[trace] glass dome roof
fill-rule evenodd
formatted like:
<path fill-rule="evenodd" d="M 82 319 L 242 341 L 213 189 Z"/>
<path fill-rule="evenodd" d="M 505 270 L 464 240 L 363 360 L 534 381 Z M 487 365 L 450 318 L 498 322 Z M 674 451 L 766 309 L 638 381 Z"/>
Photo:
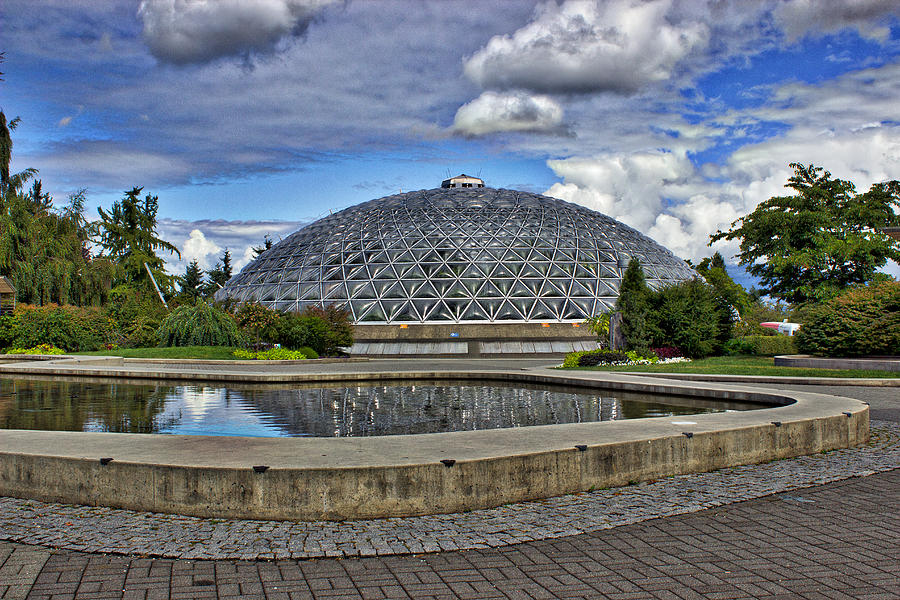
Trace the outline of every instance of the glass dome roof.
<path fill-rule="evenodd" d="M 396 323 L 579 321 L 614 307 L 623 272 L 631 256 L 640 260 L 651 288 L 693 277 L 696 273 L 672 253 L 641 233 L 607 216 L 578 205 L 532 193 L 492 188 L 438 188 L 394 195 L 359 204 L 309 224 L 265 251 L 216 293 L 216 298 L 255 301 L 279 310 L 301 310 L 308 305 L 338 304 L 350 309 L 354 323 Z"/>

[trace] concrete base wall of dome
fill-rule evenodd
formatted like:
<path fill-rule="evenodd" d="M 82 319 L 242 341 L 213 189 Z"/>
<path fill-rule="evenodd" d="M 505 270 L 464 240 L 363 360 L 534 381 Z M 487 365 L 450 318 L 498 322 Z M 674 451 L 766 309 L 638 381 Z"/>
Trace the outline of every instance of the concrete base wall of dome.
<path fill-rule="evenodd" d="M 376 357 L 510 357 L 558 357 L 570 352 L 595 349 L 599 347 L 596 336 L 580 323 L 462 323 L 458 324 L 409 324 L 397 325 L 367 324 L 354 326 L 355 345 L 350 349 L 350 355 Z"/>
<path fill-rule="evenodd" d="M 521 322 L 511 323 L 485 322 L 481 323 L 420 323 L 398 324 L 354 324 L 354 336 L 357 341 L 420 340 L 446 341 L 481 340 L 539 340 L 562 339 L 597 339 L 581 322 L 569 323 L 552 322 L 544 323 L 539 322 L 525 323 Z"/>

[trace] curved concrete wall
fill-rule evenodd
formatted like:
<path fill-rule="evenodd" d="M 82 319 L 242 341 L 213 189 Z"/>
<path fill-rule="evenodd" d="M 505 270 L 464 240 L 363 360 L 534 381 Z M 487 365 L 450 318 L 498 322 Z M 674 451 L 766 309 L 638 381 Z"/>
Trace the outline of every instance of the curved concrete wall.
<path fill-rule="evenodd" d="M 7 430 L 0 433 L 0 494 L 35 499 L 202 516 L 277 519 L 354 519 L 456 512 L 554 496 L 665 476 L 765 461 L 857 445 L 868 441 L 868 406 L 856 400 L 811 393 L 766 391 L 707 383 L 679 383 L 619 375 L 547 370 L 526 372 L 428 373 L 364 373 L 335 376 L 310 375 L 307 380 L 486 379 L 572 385 L 781 404 L 777 407 L 738 413 L 719 413 L 683 417 L 372 438 L 244 438 Z"/>

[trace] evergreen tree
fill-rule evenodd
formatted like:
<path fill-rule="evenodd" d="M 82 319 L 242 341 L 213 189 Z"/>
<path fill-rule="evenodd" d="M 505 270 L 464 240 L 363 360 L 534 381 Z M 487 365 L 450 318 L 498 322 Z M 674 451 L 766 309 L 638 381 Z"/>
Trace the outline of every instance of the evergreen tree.
<path fill-rule="evenodd" d="M 197 260 L 193 260 L 186 266 L 184 275 L 179 277 L 180 291 L 180 297 L 190 301 L 196 301 L 200 296 L 204 286 L 203 273 L 198 264 Z"/>
<path fill-rule="evenodd" d="M 53 210 L 51 197 L 44 192 L 40 180 L 35 181 L 29 191 L 22 192 L 23 184 L 37 172 L 32 168 L 13 175 L 9 174 L 9 153 L 13 145 L 8 133 L 15 128 L 16 118 L 7 126 L 5 116 L 0 112 L 0 174 L 3 180 L 0 189 L 0 274 L 9 278 L 16 289 L 18 301 L 36 304 L 59 303 L 94 304 L 101 303 L 110 287 L 115 266 L 107 261 L 93 259 L 86 244 L 90 234 L 84 215 L 84 189 L 70 197 L 70 204 L 60 211 Z"/>
<path fill-rule="evenodd" d="M 42 182 L 39 178 L 32 181 L 32 187 L 28 192 L 27 197 L 31 204 L 33 213 L 37 215 L 38 214 L 47 213 L 52 207 L 52 197 L 47 193 L 43 192 L 42 186 Z"/>
<path fill-rule="evenodd" d="M 720 253 L 716 252 L 712 257 L 704 258 L 699 264 L 696 269 L 715 291 L 717 313 L 719 317 L 719 323 L 717 339 L 720 344 L 724 344 L 732 335 L 736 316 L 743 316 L 747 314 L 752 303 L 749 295 L 746 290 L 729 276 L 725 267 L 725 262 Z"/>
<path fill-rule="evenodd" d="M 252 249 L 255 258 L 259 257 L 263 253 L 271 248 L 273 244 L 271 239 L 267 233 L 264 237 L 264 241 L 262 246 L 254 247 Z"/>
<path fill-rule="evenodd" d="M 639 259 L 631 258 L 623 276 L 618 298 L 616 304 L 616 309 L 622 313 L 622 323 L 621 328 L 628 348 L 640 352 L 647 352 L 652 336 L 648 319 L 650 308 L 649 299 L 651 292 L 646 283 L 645 277 Z"/>
<path fill-rule="evenodd" d="M 217 290 L 222 288 L 232 276 L 232 261 L 230 251 L 226 248 L 219 263 L 218 261 L 215 266 L 207 272 L 208 280 L 203 293 L 210 298 Z"/>
<path fill-rule="evenodd" d="M 121 266 L 123 271 L 122 283 L 144 293 L 154 290 L 144 266 L 146 263 L 157 283 L 164 292 L 171 292 L 174 277 L 165 272 L 165 262 L 157 255 L 157 251 L 166 251 L 181 257 L 180 253 L 174 245 L 157 236 L 157 223 L 158 197 L 148 194 L 141 200 L 142 187 L 136 187 L 126 192 L 122 200 L 115 203 L 109 213 L 102 208 L 97 208 L 101 218 L 97 224 L 100 243 L 103 247 L 106 255 Z"/>

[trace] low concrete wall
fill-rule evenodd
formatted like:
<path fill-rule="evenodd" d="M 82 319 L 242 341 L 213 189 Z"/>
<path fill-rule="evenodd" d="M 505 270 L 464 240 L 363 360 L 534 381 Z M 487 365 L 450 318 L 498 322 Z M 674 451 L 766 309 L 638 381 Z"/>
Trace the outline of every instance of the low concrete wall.
<path fill-rule="evenodd" d="M 684 417 L 373 438 L 246 438 L 66 432 L 0 431 L 0 494 L 35 499 L 202 516 L 277 519 L 354 519 L 456 512 L 554 496 L 664 476 L 759 462 L 857 445 L 868 440 L 868 406 L 856 400 L 794 391 L 781 393 L 713 384 L 696 385 L 607 374 L 599 381 L 596 374 L 540 372 L 424 373 L 367 373 L 343 377 L 348 380 L 470 378 L 560 384 L 782 404 L 778 407 L 740 413 L 718 413 Z M 268 467 L 259 473 L 253 466 Z"/>
<path fill-rule="evenodd" d="M 809 368 L 839 369 L 850 370 L 857 369 L 864 370 L 878 370 L 894 372 L 900 372 L 900 357 L 847 358 L 835 358 L 817 357 L 809 355 L 786 355 L 774 357 L 774 366 Z"/>

